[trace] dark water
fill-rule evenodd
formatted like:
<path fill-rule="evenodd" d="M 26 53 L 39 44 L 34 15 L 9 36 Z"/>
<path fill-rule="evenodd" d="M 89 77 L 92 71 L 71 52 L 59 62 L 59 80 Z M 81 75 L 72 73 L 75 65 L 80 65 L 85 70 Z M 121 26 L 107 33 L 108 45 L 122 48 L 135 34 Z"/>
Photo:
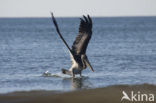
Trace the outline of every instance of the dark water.
<path fill-rule="evenodd" d="M 73 79 L 60 73 L 61 68 L 69 68 L 71 64 L 70 63 L 70 58 L 67 50 L 62 42 L 56 33 L 50 18 L 1 18 L 0 21 L 0 93 L 4 93 L 13 91 L 41 89 L 50 90 L 69 90 L 85 88 L 94 88 L 106 86 L 110 85 L 123 84 L 140 84 L 145 83 L 156 84 L 156 17 L 126 17 L 124 18 L 94 18 L 93 21 L 94 25 L 93 30 L 93 35 L 88 48 L 87 53 L 89 59 L 95 71 L 94 73 L 87 69 L 83 71 L 83 78 L 79 78 Z M 65 39 L 68 43 L 71 46 L 78 32 L 79 20 L 78 18 L 57 18 L 62 33 Z M 47 70 L 53 74 L 59 75 L 60 77 L 51 76 L 47 77 L 41 75 Z"/>

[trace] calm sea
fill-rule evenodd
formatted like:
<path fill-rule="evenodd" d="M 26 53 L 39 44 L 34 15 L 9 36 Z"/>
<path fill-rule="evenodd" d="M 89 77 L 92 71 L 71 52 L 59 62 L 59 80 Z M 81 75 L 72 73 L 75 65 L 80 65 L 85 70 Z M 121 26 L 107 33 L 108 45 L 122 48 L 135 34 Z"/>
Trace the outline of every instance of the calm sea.
<path fill-rule="evenodd" d="M 142 83 L 156 84 L 156 17 L 119 17 L 117 18 L 93 18 L 93 34 L 87 50 L 87 54 L 90 61 L 95 71 L 96 72 L 91 72 L 88 68 L 83 71 L 82 78 L 78 77 L 74 79 L 68 76 L 61 74 L 61 68 L 65 68 L 67 69 L 71 66 L 69 54 L 66 48 L 58 36 L 55 30 L 52 22 L 50 18 L 0 18 L 0 93 L 5 93 L 14 91 L 29 90 L 57 90 L 66 91 L 75 90 L 83 88 L 95 88 L 107 86 L 111 85 L 124 84 L 144 84 Z M 63 36 L 67 42 L 71 47 L 74 40 L 78 32 L 79 22 L 79 18 L 57 18 L 58 23 Z M 48 71 L 57 76 L 42 76 L 43 72 Z"/>

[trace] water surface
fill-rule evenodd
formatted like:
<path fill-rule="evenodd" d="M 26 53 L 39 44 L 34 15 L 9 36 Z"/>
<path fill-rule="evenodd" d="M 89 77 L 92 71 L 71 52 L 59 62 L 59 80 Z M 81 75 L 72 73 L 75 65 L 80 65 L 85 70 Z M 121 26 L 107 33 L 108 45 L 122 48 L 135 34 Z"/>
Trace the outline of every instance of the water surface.
<path fill-rule="evenodd" d="M 50 18 L 0 18 L 0 93 L 4 93 L 14 91 L 41 89 L 48 90 L 57 90 L 66 91 L 84 88 L 96 88 L 110 85 L 123 84 L 144 84 L 142 83 L 156 84 L 156 21 L 156 17 L 126 17 L 122 18 L 93 18 L 93 35 L 88 47 L 87 52 L 88 57 L 95 71 L 94 73 L 87 69 L 83 71 L 83 78 L 78 77 L 74 79 L 68 76 L 61 75 L 61 68 L 70 68 L 70 59 L 69 54 L 66 48 L 58 36 L 55 30 Z M 70 46 L 71 47 L 74 40 L 78 32 L 79 22 L 79 18 L 57 18 L 60 29 L 65 39 Z M 46 77 L 41 75 L 48 70 L 50 73 L 58 75 L 62 77 Z"/>

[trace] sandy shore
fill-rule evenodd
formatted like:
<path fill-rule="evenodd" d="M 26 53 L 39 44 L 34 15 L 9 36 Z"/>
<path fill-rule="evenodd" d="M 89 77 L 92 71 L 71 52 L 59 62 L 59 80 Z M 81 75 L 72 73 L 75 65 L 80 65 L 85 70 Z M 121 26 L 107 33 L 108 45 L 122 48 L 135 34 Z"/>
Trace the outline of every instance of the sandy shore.
<path fill-rule="evenodd" d="M 123 89 L 129 96 L 132 90 L 133 91 L 137 94 L 139 90 L 140 92 L 140 94 L 151 94 L 151 93 L 155 95 L 154 102 L 149 101 L 144 103 L 156 103 L 156 86 L 154 85 L 144 84 L 142 85 L 120 85 L 112 86 L 101 88 L 85 90 L 75 91 L 63 93 L 52 91 L 37 91 L 21 92 L 16 92 L 5 94 L 0 94 L 0 103 L 136 103 L 136 102 L 128 101 L 129 100 L 124 100 L 121 102 L 121 99 L 123 95 L 122 93 Z M 142 103 L 144 102 L 137 102 L 138 103 Z"/>

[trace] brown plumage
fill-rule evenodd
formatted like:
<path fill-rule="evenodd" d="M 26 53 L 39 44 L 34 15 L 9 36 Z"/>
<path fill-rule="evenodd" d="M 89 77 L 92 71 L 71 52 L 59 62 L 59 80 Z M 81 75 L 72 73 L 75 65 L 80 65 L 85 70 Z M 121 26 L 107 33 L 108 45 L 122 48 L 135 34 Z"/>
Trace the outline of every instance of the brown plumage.
<path fill-rule="evenodd" d="M 86 51 L 87 47 L 92 35 L 92 21 L 89 15 L 86 17 L 87 16 L 83 16 L 83 18 L 80 18 L 81 22 L 80 20 L 79 32 L 72 46 L 72 49 L 70 49 L 70 48 L 62 36 L 59 30 L 56 20 L 53 15 L 53 12 L 52 15 L 52 19 L 57 32 L 59 36 L 62 40 L 68 49 L 70 53 L 72 64 L 71 68 L 69 70 L 63 69 L 62 68 L 62 73 L 64 74 L 68 74 L 73 76 L 74 78 L 75 74 L 80 74 L 81 76 L 81 71 L 87 67 L 87 66 L 93 71 L 94 71 L 86 55 Z"/>
<path fill-rule="evenodd" d="M 88 16 L 88 17 L 83 16 L 84 18 L 85 19 L 79 18 L 81 19 L 79 28 L 79 32 L 72 46 L 72 51 L 77 55 L 85 54 L 86 52 L 87 47 L 92 35 L 92 21 L 89 15 Z"/>

